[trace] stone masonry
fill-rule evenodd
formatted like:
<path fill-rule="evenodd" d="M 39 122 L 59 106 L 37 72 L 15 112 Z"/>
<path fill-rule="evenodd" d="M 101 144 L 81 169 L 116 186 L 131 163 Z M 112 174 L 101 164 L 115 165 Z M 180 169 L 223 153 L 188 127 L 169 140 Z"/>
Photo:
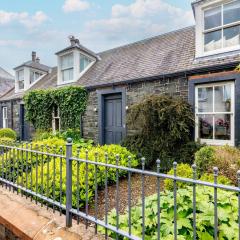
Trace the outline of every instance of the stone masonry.
<path fill-rule="evenodd" d="M 132 105 L 139 102 L 146 96 L 153 94 L 164 94 L 181 97 L 187 101 L 188 99 L 188 79 L 184 77 L 180 78 L 176 78 L 172 79 L 167 78 L 163 80 L 158 80 L 142 82 L 124 85 L 117 87 L 124 87 L 126 90 L 126 106 L 130 107 Z M 98 128 L 98 110 L 94 112 L 94 109 L 99 109 L 98 102 L 98 98 L 97 91 L 90 91 L 89 96 L 88 103 L 86 111 L 83 117 L 83 137 L 89 139 L 93 139 L 97 144 L 99 135 Z"/>

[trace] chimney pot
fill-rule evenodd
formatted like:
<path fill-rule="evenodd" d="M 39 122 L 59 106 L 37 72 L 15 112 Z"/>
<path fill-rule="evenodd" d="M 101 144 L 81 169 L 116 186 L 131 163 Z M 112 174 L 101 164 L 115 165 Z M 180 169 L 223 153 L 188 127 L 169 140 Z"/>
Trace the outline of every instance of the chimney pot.
<path fill-rule="evenodd" d="M 40 63 L 40 58 L 38 56 L 36 59 L 37 64 L 38 63 Z"/>
<path fill-rule="evenodd" d="M 75 38 L 72 34 L 70 37 L 69 35 L 69 41 L 70 39 L 71 46 L 75 46 L 76 41 L 75 43 Z"/>
<path fill-rule="evenodd" d="M 36 52 L 34 50 L 32 53 L 32 61 L 35 62 L 36 62 Z"/>

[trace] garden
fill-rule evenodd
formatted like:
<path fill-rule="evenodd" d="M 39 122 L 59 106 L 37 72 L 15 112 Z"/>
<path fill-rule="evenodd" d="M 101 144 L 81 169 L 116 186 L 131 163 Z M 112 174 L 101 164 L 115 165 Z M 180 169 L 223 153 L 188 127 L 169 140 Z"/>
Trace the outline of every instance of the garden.
<path fill-rule="evenodd" d="M 188 103 L 181 99 L 167 96 L 148 96 L 141 103 L 133 105 L 129 110 L 127 116 L 127 124 L 132 133 L 119 145 L 98 145 L 91 140 L 82 139 L 79 127 L 80 121 L 79 115 L 85 111 L 87 96 L 83 89 L 72 87 L 61 92 L 43 91 L 34 91 L 25 97 L 28 121 L 32 123 L 37 130 L 31 142 L 17 142 L 17 134 L 10 129 L 0 129 L 0 144 L 20 147 L 49 153 L 58 154 L 56 157 L 45 155 L 40 156 L 37 152 L 31 154 L 31 158 L 27 152 L 19 152 L 7 151 L 3 146 L 0 158 L 0 176 L 18 183 L 57 201 L 66 202 L 66 165 L 64 160 L 58 156 L 66 154 L 66 141 L 69 137 L 73 139 L 73 156 L 92 161 L 111 164 L 140 169 L 142 168 L 142 158 L 145 157 L 144 168 L 150 171 L 158 171 L 156 160 L 161 159 L 160 172 L 174 175 L 173 163 L 177 161 L 176 176 L 193 179 L 193 170 L 192 165 L 196 164 L 195 178 L 205 182 L 214 182 L 213 169 L 216 165 L 219 169 L 218 183 L 231 186 L 238 186 L 238 180 L 237 173 L 240 168 L 240 149 L 233 147 L 227 146 L 208 146 L 192 141 L 191 135 L 194 125 L 194 118 L 191 107 Z M 120 189 L 120 216 L 117 217 L 116 208 L 116 184 L 117 180 L 115 168 L 109 168 L 106 174 L 106 167 L 87 164 L 74 162 L 73 167 L 73 194 L 72 203 L 74 208 L 86 208 L 86 199 L 89 204 L 89 213 L 94 215 L 94 204 L 97 185 L 98 197 L 98 216 L 104 220 L 105 192 L 106 176 L 108 180 L 109 213 L 108 218 L 109 223 L 115 226 L 117 218 L 119 219 L 119 228 L 127 232 L 129 228 L 128 219 L 128 172 L 121 169 L 118 173 L 120 181 L 119 185 Z M 218 215 L 219 239 L 238 239 L 238 197 L 236 193 L 218 189 Z M 214 188 L 196 185 L 196 219 L 197 239 L 214 239 Z M 193 239 L 193 188 L 192 184 L 177 182 L 177 229 L 178 239 Z M 170 179 L 161 179 L 160 189 L 161 200 L 160 204 L 161 216 L 160 237 L 165 240 L 174 239 L 174 181 Z M 145 239 L 157 239 L 158 213 L 157 178 L 145 176 Z M 141 184 L 141 175 L 132 173 L 131 185 L 132 193 L 131 200 L 132 234 L 141 237 L 142 233 L 142 205 L 140 188 Z M 53 133 L 50 128 L 51 112 L 48 107 L 58 105 L 61 111 L 63 124 L 62 131 Z M 76 110 L 75 105 L 77 101 L 82 103 L 82 107 L 75 117 L 68 118 L 71 106 Z M 69 97 L 69 92 L 73 93 L 71 99 L 63 104 L 62 92 Z M 116 234 L 110 231 L 108 233 L 111 238 L 116 238 Z M 21 153 L 20 160 L 16 162 L 16 155 Z M 40 116 L 37 114 L 47 108 L 46 112 Z M 86 169 L 88 173 L 88 181 L 86 187 Z M 48 99 L 47 105 L 43 99 Z M 31 172 L 31 180 L 28 178 Z M 125 238 L 119 236 L 119 240 Z"/>

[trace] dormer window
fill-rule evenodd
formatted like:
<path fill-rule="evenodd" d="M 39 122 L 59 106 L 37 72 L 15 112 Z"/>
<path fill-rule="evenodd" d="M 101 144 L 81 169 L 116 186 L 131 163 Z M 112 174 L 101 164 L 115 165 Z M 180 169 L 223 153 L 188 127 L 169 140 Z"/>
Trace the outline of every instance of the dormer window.
<path fill-rule="evenodd" d="M 58 57 L 58 85 L 65 84 L 78 81 L 93 64 L 97 61 L 98 57 L 97 55 L 90 50 L 81 45 L 78 39 L 77 40 L 74 36 L 70 36 L 69 38 L 70 42 L 71 45 L 63 50 L 56 53 Z"/>
<path fill-rule="evenodd" d="M 204 52 L 212 51 L 223 48 L 238 46 L 240 45 L 240 1 L 236 1 L 209 9 L 204 11 Z"/>
<path fill-rule="evenodd" d="M 32 87 L 33 83 L 34 84 L 47 74 L 49 73 L 50 67 L 40 63 L 40 59 L 36 56 L 36 52 L 32 52 L 32 58 L 31 60 L 26 62 L 15 68 L 14 67 L 15 73 L 15 91 L 16 93 L 20 91 L 25 91 Z"/>
<path fill-rule="evenodd" d="M 73 65 L 74 67 L 73 58 L 74 60 L 73 55 L 73 53 L 69 53 L 71 54 L 67 54 L 61 57 L 61 67 L 62 77 L 62 81 L 65 82 L 73 81 L 73 74 L 74 76 L 73 69 L 74 71 Z"/>
<path fill-rule="evenodd" d="M 211 2 L 201 3 L 195 6 L 196 28 L 196 57 L 200 57 L 213 54 L 217 54 L 225 52 L 228 52 L 240 49 L 240 0 L 228 2 L 230 1 L 219 1 L 218 5 L 216 1 L 213 5 Z"/>
<path fill-rule="evenodd" d="M 17 82 L 19 90 L 23 90 L 24 88 L 24 70 L 23 69 L 18 71 L 17 72 Z"/>

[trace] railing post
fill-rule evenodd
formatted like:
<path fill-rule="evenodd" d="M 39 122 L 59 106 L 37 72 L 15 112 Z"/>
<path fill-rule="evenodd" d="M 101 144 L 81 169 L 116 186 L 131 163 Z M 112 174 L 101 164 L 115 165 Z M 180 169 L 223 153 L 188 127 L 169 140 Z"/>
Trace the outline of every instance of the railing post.
<path fill-rule="evenodd" d="M 72 227 L 72 215 L 70 211 L 72 208 L 72 159 L 71 161 L 72 155 L 72 139 L 70 138 L 67 139 L 66 148 L 66 227 Z"/>

